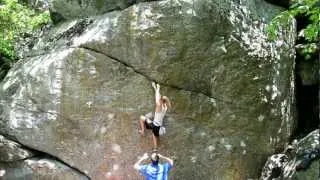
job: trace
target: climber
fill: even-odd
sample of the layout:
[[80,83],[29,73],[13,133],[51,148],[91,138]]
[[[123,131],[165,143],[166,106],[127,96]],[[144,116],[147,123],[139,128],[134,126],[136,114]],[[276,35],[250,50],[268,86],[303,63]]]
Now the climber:
[[[156,180],[160,179],[163,180],[167,180],[168,178],[168,174],[171,169],[173,166],[173,160],[160,154],[154,153],[152,153],[150,159],[151,159],[151,163],[146,165],[140,165],[140,163],[144,160],[148,159],[148,154],[146,153],[134,164],[134,168],[140,172],[146,179],[147,180]],[[169,162],[168,163],[160,164],[159,161],[160,158],[165,160]]]
[[159,137],[159,135],[163,135],[165,133],[165,129],[163,126],[163,120],[166,113],[169,108],[171,108],[171,104],[169,98],[165,96],[161,96],[160,93],[160,85],[153,82],[152,81],[152,86],[155,92],[155,103],[156,101],[155,113],[148,113],[145,115],[140,116],[140,127],[139,134],[144,135],[145,128],[150,129],[152,129],[153,135],[152,134],[154,147],[156,149],[158,145]]

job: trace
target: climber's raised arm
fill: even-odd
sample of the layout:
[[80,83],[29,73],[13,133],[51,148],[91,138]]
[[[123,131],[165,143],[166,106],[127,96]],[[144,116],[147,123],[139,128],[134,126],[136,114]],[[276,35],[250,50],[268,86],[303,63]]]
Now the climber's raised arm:
[[154,89],[155,93],[155,97],[156,105],[160,105],[161,96],[160,91],[160,85],[155,83],[156,82],[152,82],[152,86]]

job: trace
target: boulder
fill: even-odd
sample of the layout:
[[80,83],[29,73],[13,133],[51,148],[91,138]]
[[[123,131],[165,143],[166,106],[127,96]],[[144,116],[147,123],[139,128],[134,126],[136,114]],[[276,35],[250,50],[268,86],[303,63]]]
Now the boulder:
[[316,160],[311,162],[310,166],[308,167],[309,168],[304,170],[298,171],[292,176],[292,180],[296,180],[315,179],[319,178],[320,174],[319,172],[320,166],[319,159]]
[[320,136],[318,128],[310,133],[305,137],[299,140],[294,140],[291,145],[289,145],[286,151],[280,154],[276,154],[269,157],[262,171],[261,179],[265,180],[272,179],[293,179],[297,180],[308,179],[317,179],[319,176],[319,169],[320,149],[319,138]]
[[147,1],[149,0],[67,0],[69,1],[61,0],[51,0],[50,3],[50,12],[52,16],[52,20],[55,22],[63,21],[67,20],[87,17],[96,15],[100,15],[111,11],[120,10],[124,9],[134,4],[141,2]]
[[30,150],[23,147],[19,144],[4,137],[5,136],[0,135],[0,162],[10,162],[25,159],[34,156],[34,152],[33,152]]
[[265,31],[267,24],[281,9],[259,0],[253,1],[171,1],[167,0],[135,4],[125,9],[90,18],[92,22],[78,27],[80,20],[69,21],[61,24],[39,40],[27,57],[20,60],[8,74],[0,86],[0,132],[15,137],[17,141],[32,148],[52,155],[83,172],[93,179],[103,179],[114,176],[125,179],[136,179],[140,176],[131,168],[139,155],[151,150],[152,144],[149,133],[143,138],[138,133],[138,119],[140,115],[154,110],[154,95],[150,82],[155,81],[161,84],[161,93],[168,96],[173,103],[173,107],[169,113],[165,123],[167,134],[161,138],[159,152],[172,157],[176,160],[176,167],[171,174],[171,178],[188,179],[204,179],[211,177],[226,179],[245,179],[258,177],[260,172],[259,166],[274,149],[283,146],[293,130],[294,118],[293,110],[294,86],[293,80],[295,27],[294,20],[290,20],[289,26],[282,28],[278,42],[269,42]]
[[6,180],[31,180],[35,179],[48,180],[52,179],[59,180],[89,180],[87,177],[69,167],[64,164],[52,159],[44,158],[32,158],[21,161],[6,163],[0,163],[0,178]]

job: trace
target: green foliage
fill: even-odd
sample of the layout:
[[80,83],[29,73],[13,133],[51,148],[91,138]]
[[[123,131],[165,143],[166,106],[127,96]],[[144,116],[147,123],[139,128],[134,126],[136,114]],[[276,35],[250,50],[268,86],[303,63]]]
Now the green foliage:
[[307,59],[311,54],[316,52],[318,48],[316,44],[319,40],[320,32],[320,0],[292,0],[293,3],[288,10],[284,11],[274,18],[269,25],[267,30],[270,38],[272,40],[276,39],[279,29],[280,25],[287,25],[291,17],[299,17],[303,16],[308,18],[308,25],[299,32],[299,36],[305,39],[305,43],[301,45],[298,49]]
[[4,57],[0,59],[0,73],[1,77],[10,67],[13,63],[15,56],[14,43],[21,37],[26,33],[30,33],[34,30],[42,25],[50,22],[50,16],[48,11],[42,12],[38,12],[23,5],[17,2],[19,0],[0,0],[0,57]]
[[289,11],[284,11],[279,14],[279,15],[272,19],[272,20],[267,29],[270,40],[274,40],[277,39],[278,35],[279,30],[280,31],[279,27],[281,27],[281,25],[287,26],[290,21],[289,20],[292,16]]
[[0,52],[4,55],[13,59],[14,55],[13,44],[17,38],[23,34],[23,33],[30,32],[42,25],[47,24],[50,20],[50,16],[48,11],[39,13],[34,10],[27,7],[23,5],[18,3],[18,0],[2,0],[0,3]]

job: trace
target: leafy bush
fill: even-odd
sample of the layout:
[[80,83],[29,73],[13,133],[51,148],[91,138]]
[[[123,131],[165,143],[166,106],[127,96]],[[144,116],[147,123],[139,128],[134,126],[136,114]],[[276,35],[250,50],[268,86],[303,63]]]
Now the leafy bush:
[[297,47],[298,51],[304,55],[306,59],[309,59],[313,53],[315,53],[318,49],[317,44],[315,43],[319,42],[320,30],[320,0],[292,0],[292,4],[288,10],[284,11],[277,16],[273,19],[268,27],[268,31],[270,39],[276,39],[279,25],[288,23],[288,19],[291,17],[300,17],[305,16],[308,20],[308,25],[301,30],[298,34],[300,38],[304,38],[305,42]]
[[42,25],[50,22],[50,16],[48,11],[38,12],[23,5],[17,2],[19,0],[0,0],[0,78],[1,80],[8,69],[14,62],[16,58],[15,57],[14,43],[21,37],[25,34],[31,32]]

